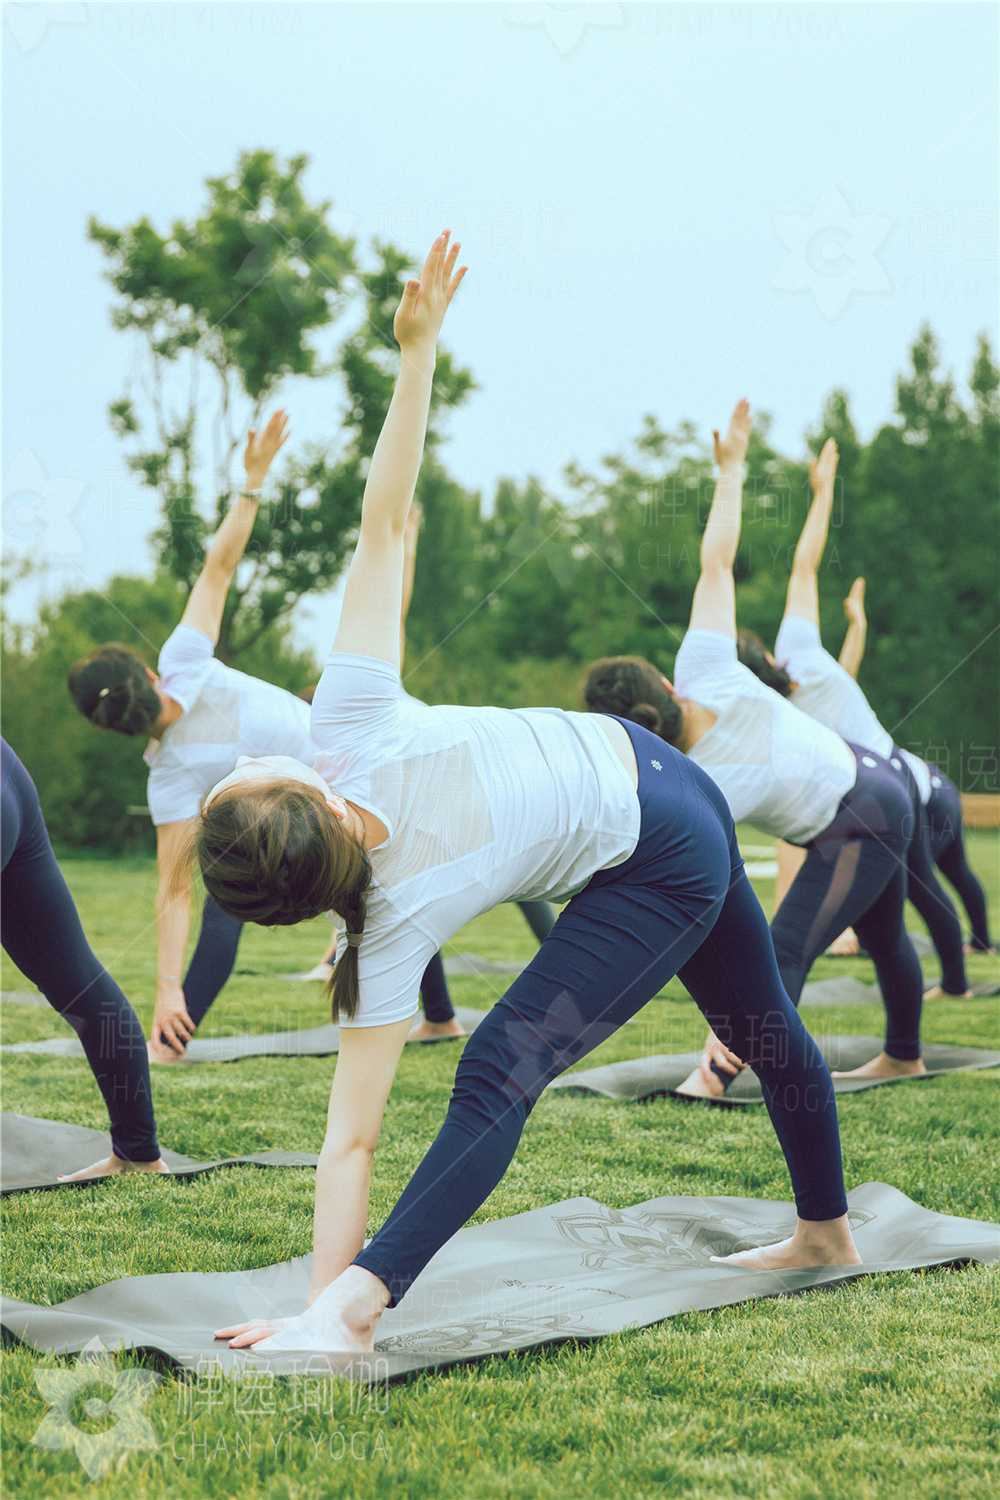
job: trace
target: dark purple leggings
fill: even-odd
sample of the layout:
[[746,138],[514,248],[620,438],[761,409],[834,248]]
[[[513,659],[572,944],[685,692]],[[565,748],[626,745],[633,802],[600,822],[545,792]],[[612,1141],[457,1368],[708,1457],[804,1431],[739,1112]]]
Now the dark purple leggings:
[[721,791],[692,760],[636,724],[623,722],[631,737],[639,765],[640,837],[629,860],[597,875],[567,904],[537,954],[473,1033],[461,1057],[445,1122],[386,1223],[355,1261],[379,1277],[397,1302],[438,1249],[476,1212],[505,1174],[530,1112],[548,1083],[619,1029],[678,973],[708,1021],[755,1070],[791,1176],[798,1212],[804,1219],[829,1220],[846,1212],[836,1107],[829,1070],[783,988],[765,916],[743,870],[731,815]]
[[842,800],[831,824],[808,845],[806,858],[774,918],[771,929],[782,978],[793,1001],[797,1005],[811,964],[847,926],[853,926],[874,963],[886,1012],[885,1052],[900,1060],[919,1059],[923,978],[919,961],[903,922],[907,888],[907,857],[915,822],[909,777],[887,759],[851,745],[857,764],[857,782]]
[[988,951],[992,948],[984,889],[968,862],[964,843],[961,798],[958,788],[938,767],[931,765],[931,794],[926,813],[932,859],[956,891],[967,913],[971,927],[970,942],[975,951]]
[[922,804],[917,784],[907,763],[901,756],[893,755],[892,765],[901,765],[909,783],[914,812],[914,831],[907,857],[908,874],[907,893],[909,899],[924,921],[941,966],[941,986],[948,994],[963,995],[968,987],[965,965],[961,924],[952,901],[937,877],[929,814],[931,806]]
[[12,748],[2,739],[2,875],[0,879],[0,923],[3,947],[17,966],[76,1031],[105,1102],[110,1119],[113,1150],[120,1159],[139,1162],[158,1160],[159,1153],[151,1097],[147,1048],[142,1026],[122,991],[100,963],[86,940],[73,899],[55,858],[34,782]]

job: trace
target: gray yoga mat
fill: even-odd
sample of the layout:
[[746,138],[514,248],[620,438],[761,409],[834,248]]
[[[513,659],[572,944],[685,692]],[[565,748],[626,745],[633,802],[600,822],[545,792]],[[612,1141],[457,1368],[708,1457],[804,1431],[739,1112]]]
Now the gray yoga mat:
[[[701,1052],[648,1056],[565,1074],[548,1086],[548,1092],[556,1090],[599,1095],[616,1100],[639,1101],[673,1093],[698,1063]],[[926,1044],[923,1053],[928,1073],[919,1077],[888,1080],[858,1079],[834,1079],[836,1094],[854,1093],[889,1083],[908,1083],[951,1071],[985,1069],[1000,1066],[1000,1053],[950,1045]],[[859,1036],[829,1036],[815,1038],[831,1069],[855,1069],[882,1051],[881,1038]],[[696,1101],[729,1107],[763,1103],[759,1081],[751,1069],[745,1069],[735,1080],[723,1098]]]
[[[882,997],[877,986],[853,976],[842,975],[808,983],[804,986],[801,997],[801,1004],[833,1006],[861,1004],[882,1004]],[[984,998],[1000,994],[1000,981],[986,981],[970,985],[971,995],[975,998]],[[938,981],[929,979],[924,988],[932,988]]]
[[[0,1117],[0,1193],[89,1185],[109,1180],[105,1178],[70,1184],[58,1182],[58,1174],[74,1172],[110,1154],[110,1138],[107,1133],[63,1122],[4,1112]],[[224,1167],[247,1165],[263,1167],[315,1167],[319,1158],[309,1153],[273,1151],[203,1162],[165,1149],[162,1154],[174,1175],[187,1177]]]
[[[283,1032],[196,1039],[189,1043],[183,1062],[163,1066],[182,1066],[189,1063],[230,1062],[261,1056],[326,1056],[339,1052],[339,1028],[331,1023],[316,1027]],[[0,1046],[2,1053],[84,1058],[83,1050],[76,1036],[68,1036]],[[455,1013],[468,1034],[475,1028],[487,1013],[459,1007]],[[431,1040],[414,1045],[437,1045],[437,1041]]]
[[105,1348],[137,1350],[203,1374],[345,1375],[357,1380],[381,1383],[420,1371],[566,1340],[586,1340],[655,1323],[676,1315],[837,1284],[863,1274],[1000,1259],[1000,1226],[931,1212],[883,1183],[867,1183],[848,1194],[850,1217],[864,1266],[756,1273],[712,1263],[709,1257],[781,1239],[793,1228],[794,1211],[787,1203],[733,1198],[662,1197],[621,1210],[581,1197],[463,1230],[437,1254],[402,1303],[382,1316],[376,1351],[370,1356],[239,1353],[212,1339],[212,1330],[260,1316],[283,1317],[302,1311],[308,1282],[309,1257],[250,1271],[164,1274],[118,1280],[48,1308],[5,1298],[1,1319],[6,1334],[40,1352],[69,1355],[98,1339]]
[[37,992],[5,991],[0,994],[0,1000],[7,1003],[34,1006],[45,1006],[49,1004],[44,996]]

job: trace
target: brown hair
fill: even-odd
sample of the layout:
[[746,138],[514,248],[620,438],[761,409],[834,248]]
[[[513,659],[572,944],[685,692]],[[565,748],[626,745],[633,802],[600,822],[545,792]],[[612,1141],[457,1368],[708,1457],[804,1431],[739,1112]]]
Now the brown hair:
[[163,706],[141,658],[128,646],[110,642],[73,664],[68,675],[68,689],[79,711],[95,726],[131,736],[149,734],[160,717]]
[[752,630],[740,629],[737,635],[737,652],[739,661],[751,671],[766,685],[783,697],[789,698],[792,686],[792,679],[786,669],[769,659],[769,654],[762,638]]
[[294,924],[332,910],[345,920],[349,938],[347,950],[336,964],[330,986],[332,1018],[354,1017],[359,1004],[358,947],[365,923],[366,897],[372,872],[364,846],[347,832],[317,789],[303,783],[284,781],[247,784],[245,789],[231,788],[212,801],[203,813],[193,842],[206,888],[221,908],[235,918],[266,926]]
[[647,659],[636,656],[618,656],[596,660],[588,670],[583,689],[584,702],[590,711],[614,714],[639,724],[675,745],[682,729],[683,715],[679,702],[665,689],[661,676]]

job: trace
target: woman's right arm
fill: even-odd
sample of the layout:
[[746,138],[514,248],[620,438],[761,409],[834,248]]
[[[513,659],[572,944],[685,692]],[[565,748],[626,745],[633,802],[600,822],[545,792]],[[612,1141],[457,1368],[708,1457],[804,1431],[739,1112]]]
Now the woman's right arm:
[[826,544],[833,501],[838,459],[837,444],[829,437],[824,444],[817,459],[810,462],[809,475],[813,498],[796,547],[786,597],[785,615],[804,618],[819,626],[818,570]]
[[181,622],[205,635],[215,644],[219,637],[228,591],[251,536],[258,513],[259,495],[273,460],[287,439],[287,417],[280,409],[272,416],[260,436],[252,428],[248,434],[244,457],[246,484],[225,516],[207,549],[204,564],[190,594]]
[[741,531],[743,474],[751,427],[749,403],[743,398],[735,407],[725,439],[714,431],[714,451],[718,474],[712,502],[701,545],[699,579],[694,592],[690,621],[690,629],[704,629],[736,637],[736,616],[734,566]]
[[192,896],[191,875],[185,858],[196,819],[189,819],[158,825],[156,830],[158,883],[156,903],[157,951],[157,984],[154,1017],[150,1037],[154,1050],[166,1055],[182,1055],[195,1029],[187,1009],[182,987],[182,971],[189,933]]
[[852,677],[856,679],[865,653],[867,633],[867,619],[865,607],[865,577],[858,577],[854,582],[844,602],[844,610],[849,623],[839,657],[839,664]]
[[385,1107],[413,1017],[386,1026],[343,1029],[330,1099],[326,1133],[316,1174],[314,1222],[314,1248],[309,1298],[310,1304],[354,1259],[362,1248],[367,1225],[371,1166],[380,1133]]

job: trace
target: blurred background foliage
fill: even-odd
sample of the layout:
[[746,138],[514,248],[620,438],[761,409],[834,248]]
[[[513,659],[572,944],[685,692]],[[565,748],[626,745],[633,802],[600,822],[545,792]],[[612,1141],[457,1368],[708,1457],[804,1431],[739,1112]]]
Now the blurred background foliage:
[[[153,577],[115,577],[103,590],[68,593],[44,606],[32,627],[6,623],[4,635],[4,733],[31,767],[57,843],[108,850],[151,845],[149,822],[131,812],[145,801],[145,769],[138,743],[93,731],[73,710],[64,684],[69,663],[104,640],[126,641],[151,664],[178,618],[210,532],[232,497],[243,436],[290,376],[339,380],[345,416],[334,452],[312,446],[290,454],[275,476],[227,609],[218,654],[235,666],[298,691],[316,678],[321,665],[294,645],[292,623],[300,600],[337,582],[355,539],[366,466],[390,396],[395,366],[391,318],[411,255],[378,241],[361,256],[356,241],[333,231],[330,203],[308,203],[300,183],[307,158],[242,155],[230,177],[208,181],[205,213],[161,236],[146,219],[120,229],[91,222],[114,293],[112,320],[139,347],[138,376],[108,412],[136,482],[156,494],[160,512]],[[408,635],[407,688],[428,701],[579,707],[579,682],[588,659],[613,652],[644,653],[670,675],[697,574],[699,538],[713,487],[707,432],[682,419],[670,430],[646,415],[632,441],[588,473],[568,459],[564,483],[555,494],[531,476],[501,479],[490,496],[465,488],[448,472],[441,446],[444,417],[475,390],[474,376],[443,351],[439,359],[428,449],[417,493],[425,514]],[[847,392],[832,390],[804,446],[814,451],[830,433],[840,445],[839,494],[820,582],[824,641],[837,654],[844,626],[842,601],[855,575],[868,577],[869,646],[860,681],[897,741],[935,759],[967,790],[997,791],[998,573],[1000,370],[984,337],[961,386],[943,369],[933,332],[925,326],[906,355],[892,415],[866,443],[854,429]],[[739,620],[771,641],[780,619],[791,555],[808,502],[805,456],[783,456],[769,442],[767,413],[757,413],[747,475],[744,529],[738,562]],[[725,422],[728,389],[711,421]]]

